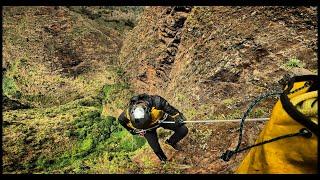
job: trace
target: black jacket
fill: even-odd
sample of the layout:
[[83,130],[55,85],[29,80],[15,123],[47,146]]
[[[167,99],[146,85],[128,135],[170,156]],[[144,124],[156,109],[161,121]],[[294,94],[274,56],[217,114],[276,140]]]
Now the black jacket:
[[[150,109],[153,107],[158,110],[161,110],[169,115],[174,116],[178,115],[176,114],[181,114],[177,109],[172,106],[163,98],[161,96],[155,95],[139,94],[141,95],[133,96],[130,100],[129,105],[129,113],[132,106],[138,101],[142,101],[140,100],[146,101]],[[132,134],[134,134],[134,128],[130,127],[129,126],[130,121],[130,117],[127,117],[127,113],[126,113],[128,110],[123,111],[118,118],[119,123],[124,127]]]

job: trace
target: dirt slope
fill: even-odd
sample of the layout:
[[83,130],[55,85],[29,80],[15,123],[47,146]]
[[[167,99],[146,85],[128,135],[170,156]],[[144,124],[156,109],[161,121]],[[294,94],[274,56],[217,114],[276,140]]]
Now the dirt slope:
[[[141,167],[134,173],[166,173],[173,174],[177,173],[204,174],[233,174],[247,152],[246,151],[233,156],[228,162],[223,161],[220,157],[227,150],[233,150],[237,144],[238,136],[238,130],[239,124],[231,122],[227,123],[214,125],[188,125],[189,133],[187,137],[181,141],[182,151],[176,151],[171,147],[164,143],[164,141],[170,134],[168,130],[159,129],[160,141],[161,146],[169,159],[169,163],[161,164],[156,156],[149,147],[146,147],[131,159]],[[251,122],[246,124],[245,131],[241,145],[243,147],[254,144],[256,138],[264,124],[264,122]]]
[[[95,7],[39,7],[4,7],[3,15],[4,19],[3,28],[3,63],[2,67],[4,71],[4,93],[11,98],[21,101],[23,103],[29,103],[34,107],[46,107],[63,104],[83,97],[96,95],[105,83],[110,83],[114,82],[114,72],[117,68],[117,61],[122,44],[123,35],[132,27],[124,23],[124,21],[133,23],[133,12],[129,10],[125,12],[121,10]],[[111,19],[117,23],[108,23]]]

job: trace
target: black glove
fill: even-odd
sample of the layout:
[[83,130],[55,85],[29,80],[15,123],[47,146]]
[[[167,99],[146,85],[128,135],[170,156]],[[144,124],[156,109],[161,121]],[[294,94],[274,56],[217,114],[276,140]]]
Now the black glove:
[[178,113],[180,114],[175,118],[175,125],[180,126],[181,126],[186,123],[184,122],[186,119],[182,113]]
[[136,135],[137,134],[135,130],[134,132],[133,128],[132,130],[130,129],[131,130],[127,130],[131,133],[129,134]]

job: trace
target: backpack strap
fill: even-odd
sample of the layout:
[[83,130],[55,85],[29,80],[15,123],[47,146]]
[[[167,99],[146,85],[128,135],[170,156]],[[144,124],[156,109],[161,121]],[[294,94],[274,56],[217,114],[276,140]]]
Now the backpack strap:
[[311,81],[312,83],[308,91],[313,91],[311,90],[317,89],[318,85],[317,75],[305,75],[303,76],[298,76],[294,77],[290,80],[288,84],[288,88],[280,95],[280,99],[283,107],[285,111],[289,114],[289,116],[304,126],[312,132],[317,136],[318,136],[319,132],[319,128],[317,124],[312,121],[311,120],[311,119],[296,109],[296,108],[291,102],[288,96],[288,95],[293,87],[294,83],[297,82],[307,81]]

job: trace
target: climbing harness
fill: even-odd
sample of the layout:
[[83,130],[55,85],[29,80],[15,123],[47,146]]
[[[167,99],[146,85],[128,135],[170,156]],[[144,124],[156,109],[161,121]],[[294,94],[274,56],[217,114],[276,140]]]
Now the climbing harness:
[[[221,158],[225,161],[229,161],[232,156],[237,153],[239,153],[246,150],[251,148],[254,147],[268,143],[269,143],[282,139],[297,136],[301,136],[309,138],[312,134],[308,129],[304,128],[300,129],[300,131],[296,133],[284,135],[282,136],[276,137],[272,139],[261,142],[247,147],[240,149],[241,141],[242,143],[243,132],[243,128],[246,118],[252,110],[258,103],[267,98],[273,96],[280,96],[285,92],[276,92],[278,91],[274,92],[267,93],[256,98],[249,106],[249,107],[242,117],[239,130],[239,136],[238,143],[235,149],[233,150],[228,150],[224,153],[222,154]],[[296,89],[296,90],[289,92],[287,92],[287,95],[292,94],[303,89],[307,87],[310,87],[311,83],[312,82],[308,81],[301,87]]]
[[168,115],[166,112],[160,121],[159,119],[159,121],[155,126],[145,129],[138,129],[134,130],[136,134],[144,133],[148,131],[150,131],[159,127],[160,127],[161,122],[162,123],[167,119]]

